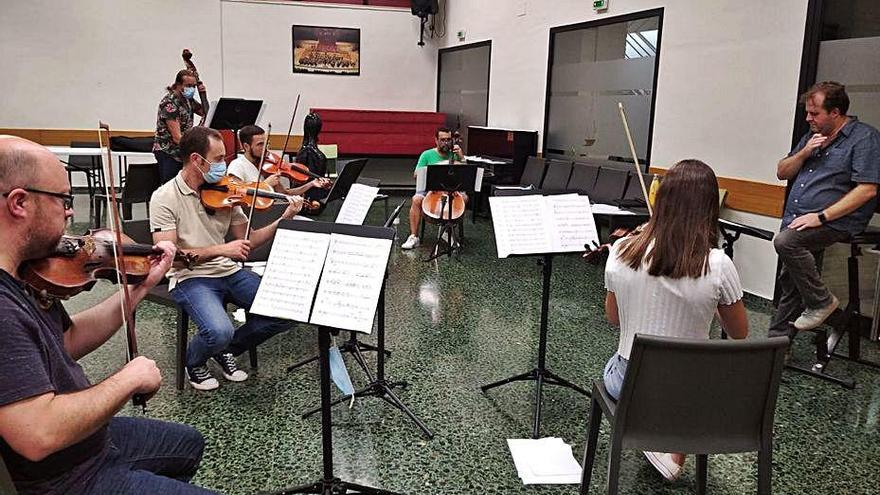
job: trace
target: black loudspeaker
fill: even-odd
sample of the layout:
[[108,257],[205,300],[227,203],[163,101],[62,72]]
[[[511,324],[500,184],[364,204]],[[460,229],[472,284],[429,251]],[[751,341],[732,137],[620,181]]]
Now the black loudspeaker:
[[411,0],[411,14],[420,17],[425,17],[439,13],[439,7],[438,0]]

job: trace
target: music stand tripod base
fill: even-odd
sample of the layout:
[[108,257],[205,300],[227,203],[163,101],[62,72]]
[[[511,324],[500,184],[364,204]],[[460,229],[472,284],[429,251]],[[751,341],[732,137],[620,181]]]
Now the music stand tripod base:
[[[356,358],[370,381],[368,385],[354,393],[354,397],[376,397],[382,399],[408,416],[422,432],[427,439],[432,439],[434,435],[430,428],[407,407],[392,390],[397,387],[403,388],[407,387],[407,382],[403,381],[398,382],[388,381],[385,376],[385,335],[384,331],[385,311],[385,288],[383,283],[377,308],[377,345],[375,349],[377,353],[377,374],[375,378],[371,373],[358,349],[352,353]],[[351,394],[336,399],[330,402],[330,407],[351,400]],[[304,419],[322,410],[323,403],[321,407],[314,408],[302,414]]]
[[542,415],[542,390],[544,384],[567,387],[588,397],[592,396],[588,391],[555,374],[546,368],[547,325],[548,321],[550,281],[552,270],[552,260],[553,254],[543,254],[543,260],[538,262],[543,265],[542,299],[539,342],[538,363],[537,367],[527,372],[494,382],[487,385],[481,386],[481,391],[485,392],[496,387],[518,381],[536,381],[532,437],[536,439],[540,438],[540,426]]

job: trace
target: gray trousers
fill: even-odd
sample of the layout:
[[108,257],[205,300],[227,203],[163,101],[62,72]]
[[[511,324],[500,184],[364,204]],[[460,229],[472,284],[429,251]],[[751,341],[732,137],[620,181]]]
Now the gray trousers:
[[777,280],[779,299],[776,311],[770,320],[769,337],[788,334],[789,322],[793,322],[806,308],[816,309],[827,306],[832,301],[832,295],[821,279],[818,267],[822,260],[822,254],[825,248],[849,238],[849,234],[824,225],[800,231],[785,228],[774,237],[774,247],[778,255],[781,266]]

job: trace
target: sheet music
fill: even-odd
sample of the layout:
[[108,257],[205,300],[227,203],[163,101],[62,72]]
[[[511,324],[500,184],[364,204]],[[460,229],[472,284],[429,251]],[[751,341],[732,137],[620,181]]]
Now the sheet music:
[[426,166],[416,170],[416,191],[419,192],[426,191],[427,167]]
[[356,183],[351,186],[340,209],[336,218],[335,223],[362,225],[375,198],[379,191],[379,187],[373,187],[362,184]]
[[474,187],[475,192],[481,192],[481,188],[484,174],[484,168],[480,167],[478,167],[476,171],[476,175]]
[[505,258],[512,254],[534,254],[583,251],[586,243],[598,242],[599,236],[587,197],[574,194],[543,197],[539,195],[489,197],[494,227],[498,257]]
[[313,324],[370,333],[393,240],[360,237],[338,234],[331,234],[327,256],[310,321]]
[[550,226],[546,219],[544,196],[536,195],[525,196],[489,197],[497,248],[499,258],[505,258],[512,254],[523,254],[552,252],[552,242]]
[[544,198],[549,218],[555,231],[553,238],[553,252],[573,252],[584,251],[584,244],[599,244],[599,236],[588,197],[576,194],[568,194],[564,195],[552,195]]
[[326,234],[284,229],[277,229],[274,241],[263,276],[251,309],[251,313],[303,322],[308,322],[317,285],[320,278],[331,237]]

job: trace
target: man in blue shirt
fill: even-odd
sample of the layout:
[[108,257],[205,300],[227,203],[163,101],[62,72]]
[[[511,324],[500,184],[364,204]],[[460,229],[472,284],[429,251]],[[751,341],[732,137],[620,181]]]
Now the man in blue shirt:
[[781,268],[777,282],[780,292],[778,307],[771,320],[769,335],[786,335],[789,322],[793,320],[798,331],[818,328],[840,304],[822,282],[816,264],[816,256],[827,247],[865,230],[877,205],[877,191],[880,180],[880,131],[847,115],[849,100],[843,85],[836,82],[822,82],[814,85],[802,96],[811,130],[788,155],[778,163],[777,176],[780,180],[789,180],[791,186],[785,207],[781,231],[774,240],[774,246],[779,256]]

